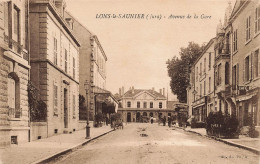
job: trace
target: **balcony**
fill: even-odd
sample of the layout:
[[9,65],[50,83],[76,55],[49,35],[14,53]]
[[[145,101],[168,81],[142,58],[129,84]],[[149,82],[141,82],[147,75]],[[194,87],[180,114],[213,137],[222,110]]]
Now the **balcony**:
[[20,43],[14,40],[4,33],[4,40],[7,45],[8,43],[8,47],[9,47],[11,51],[15,52],[16,55],[22,58],[27,61],[29,60],[29,56],[27,51],[25,50],[23,45],[20,45]]

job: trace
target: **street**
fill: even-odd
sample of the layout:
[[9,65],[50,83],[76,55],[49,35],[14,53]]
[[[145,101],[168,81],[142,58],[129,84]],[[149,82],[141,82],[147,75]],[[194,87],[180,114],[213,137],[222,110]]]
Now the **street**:
[[119,129],[92,142],[83,147],[52,162],[53,163],[61,164],[80,163],[91,163],[95,164],[104,163],[112,163],[110,164],[125,163],[133,164],[140,163],[169,163],[174,164],[181,163],[200,163],[198,164],[218,163],[225,164],[223,163],[233,164],[243,163],[252,164],[258,164],[260,160],[258,156],[248,151],[224,144],[220,142],[190,133],[184,132],[180,129],[169,128],[169,127],[156,124],[140,123],[141,124],[134,123],[125,125],[123,130]]

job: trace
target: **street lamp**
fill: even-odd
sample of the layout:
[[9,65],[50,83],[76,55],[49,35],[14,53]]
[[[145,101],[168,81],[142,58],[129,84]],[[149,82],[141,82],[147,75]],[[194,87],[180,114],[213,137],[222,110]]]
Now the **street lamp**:
[[90,133],[89,118],[89,112],[88,97],[89,83],[87,80],[86,80],[84,84],[84,86],[86,93],[86,104],[87,114],[87,118],[86,133],[86,139],[90,139]]

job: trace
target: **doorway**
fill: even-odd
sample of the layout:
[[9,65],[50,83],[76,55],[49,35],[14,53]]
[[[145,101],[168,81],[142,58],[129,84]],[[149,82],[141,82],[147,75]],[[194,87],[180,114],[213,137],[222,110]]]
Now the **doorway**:
[[127,122],[131,122],[131,113],[129,111],[127,114]]
[[66,88],[64,88],[64,128],[68,128],[68,100],[67,95],[68,97],[68,92]]

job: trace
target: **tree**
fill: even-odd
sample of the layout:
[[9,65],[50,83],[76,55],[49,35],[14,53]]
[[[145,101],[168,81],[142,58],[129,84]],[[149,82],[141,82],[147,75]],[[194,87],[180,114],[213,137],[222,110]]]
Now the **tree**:
[[189,78],[190,76],[192,64],[194,63],[201,53],[204,46],[200,46],[200,45],[193,42],[189,42],[188,47],[184,48],[184,47],[181,48],[179,53],[180,57],[181,58],[179,58],[175,56],[170,60],[169,58],[167,62],[166,61],[168,72],[168,74],[171,79],[170,84],[171,89],[174,94],[176,94],[180,102],[184,102],[184,104],[187,100],[187,95],[186,88],[188,87],[190,80]]

